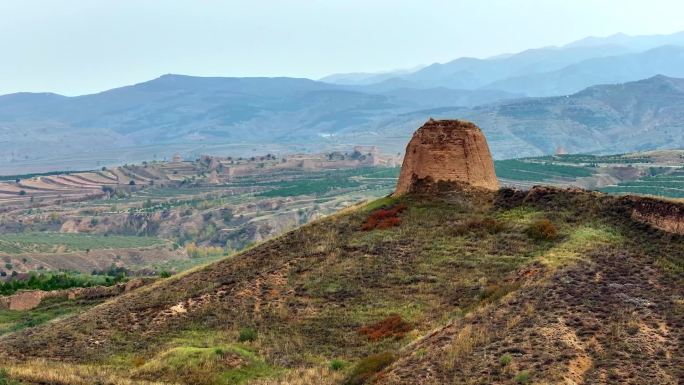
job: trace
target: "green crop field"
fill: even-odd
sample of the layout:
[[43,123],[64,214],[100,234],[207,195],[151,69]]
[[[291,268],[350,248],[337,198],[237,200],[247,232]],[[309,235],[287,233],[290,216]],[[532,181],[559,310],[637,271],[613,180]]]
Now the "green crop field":
[[495,166],[497,177],[504,180],[522,182],[529,184],[534,183],[555,183],[562,184],[572,183],[579,178],[592,176],[600,169],[602,174],[607,174],[606,170],[616,167],[631,167],[643,174],[647,175],[635,180],[621,182],[614,186],[603,187],[598,190],[610,194],[634,194],[660,196],[672,198],[684,198],[684,170],[665,166],[648,165],[652,160],[646,156],[626,155],[609,155],[605,156],[587,155],[563,155],[495,161]]
[[673,198],[684,198],[684,172],[679,171],[668,174],[644,177],[634,181],[620,183],[619,185],[602,188],[600,191],[613,194],[638,194],[659,196],[663,196]]
[[398,175],[398,168],[359,168],[357,169],[334,170],[305,174],[301,177],[294,180],[290,180],[273,183],[269,186],[271,189],[260,193],[259,196],[268,197],[288,197],[302,195],[313,195],[317,196],[324,195],[348,189],[359,189],[364,186],[371,189],[382,187],[390,189],[394,187],[395,180]]
[[575,154],[569,154],[565,155],[553,155],[531,158],[525,158],[522,160],[531,160],[537,162],[555,162],[579,164],[594,164],[598,163],[605,164],[639,164],[652,162],[650,158],[646,156],[637,156],[625,154],[605,155]]
[[151,237],[125,236],[114,236],[94,235],[79,233],[61,233],[39,232],[30,232],[32,233],[12,234],[6,234],[0,235],[0,252],[3,252],[12,254],[30,252],[49,252],[61,248],[60,251],[83,251],[91,249],[139,248],[160,245],[164,243],[162,239]]
[[497,177],[510,180],[531,181],[545,181],[566,178],[572,179],[591,176],[593,172],[590,168],[579,166],[560,165],[548,162],[513,160],[501,160],[495,162],[495,168]]

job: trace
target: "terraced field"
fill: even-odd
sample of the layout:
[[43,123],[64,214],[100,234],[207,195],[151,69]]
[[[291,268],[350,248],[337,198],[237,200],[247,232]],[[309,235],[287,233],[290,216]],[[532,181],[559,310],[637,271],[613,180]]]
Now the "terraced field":
[[22,180],[22,176],[17,176],[12,180],[6,180],[0,183],[0,207],[5,207],[23,204],[23,206],[36,203],[53,203],[59,201],[71,201],[96,198],[105,195],[103,188],[107,186],[112,188],[121,184],[114,174],[108,171],[94,171],[71,174],[59,174],[35,175]]
[[63,252],[80,251],[99,249],[136,248],[148,247],[161,245],[165,242],[160,239],[152,237],[124,236],[108,235],[110,236],[76,233],[47,233],[33,232],[31,233],[9,234],[4,234],[0,235],[0,252],[11,254],[38,252],[48,252],[58,250]]
[[0,184],[9,191],[0,196],[0,258],[6,259],[6,266],[0,266],[0,274],[25,273],[39,268],[48,270],[65,269],[88,273],[114,264],[146,272],[180,271],[216,258],[191,257],[186,251],[187,245],[218,255],[231,253],[361,201],[386,195],[393,190],[399,168],[365,166],[352,168],[330,169],[336,163],[323,164],[322,170],[283,167],[283,160],[268,156],[269,164],[258,159],[235,161],[244,172],[230,172],[224,168],[219,178],[215,161],[172,162],[122,166],[117,169],[64,174],[20,176]]
[[171,162],[163,164],[152,164],[148,166],[129,165],[108,169],[72,173],[54,172],[42,174],[31,174],[0,177],[0,209],[12,208],[78,201],[89,200],[107,196],[116,193],[122,195],[141,190],[153,185],[166,185],[197,176],[202,173],[201,167],[195,162]]
[[[279,158],[269,154],[248,159],[227,157],[202,156],[197,160],[185,161],[175,159],[171,162],[144,162],[138,165],[126,165],[107,169],[76,172],[51,172],[39,174],[0,176],[0,210],[9,210],[24,207],[46,205],[89,200],[116,195],[119,199],[152,187],[163,187],[150,194],[149,199],[169,197],[176,195],[188,195],[187,187],[191,186],[196,189],[219,186],[231,188],[242,186],[253,192],[263,191],[265,186],[280,184],[289,190],[269,194],[273,196],[292,196],[311,193],[316,194],[329,189],[334,189],[336,183],[356,172],[360,175],[366,171],[344,171],[342,175],[337,175],[340,171],[394,164],[394,158],[380,155],[375,148],[355,148],[354,153],[339,153],[304,155],[295,155]],[[328,179],[322,179],[320,175],[305,176],[313,187],[306,191],[301,187],[283,185],[307,173],[328,170]],[[349,187],[360,187],[360,183],[348,182]],[[182,188],[179,194],[173,191]],[[362,154],[359,149],[369,152]]]

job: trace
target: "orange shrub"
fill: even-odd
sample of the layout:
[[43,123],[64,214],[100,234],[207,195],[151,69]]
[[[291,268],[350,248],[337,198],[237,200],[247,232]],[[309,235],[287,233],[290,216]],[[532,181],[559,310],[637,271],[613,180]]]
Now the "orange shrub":
[[400,339],[404,337],[406,333],[413,329],[411,325],[403,320],[400,315],[394,314],[372,325],[362,327],[359,331],[359,334],[364,335],[371,341],[378,341],[383,339],[392,337],[398,339]]
[[539,240],[551,240],[557,238],[558,234],[557,228],[550,220],[546,219],[541,219],[532,223],[527,229],[527,234],[532,238]]

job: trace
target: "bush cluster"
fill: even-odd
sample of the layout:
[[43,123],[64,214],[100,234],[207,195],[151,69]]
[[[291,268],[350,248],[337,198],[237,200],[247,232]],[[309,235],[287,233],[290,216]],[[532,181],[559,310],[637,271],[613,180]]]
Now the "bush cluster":
[[257,338],[257,332],[255,329],[249,328],[244,328],[239,331],[238,340],[238,342],[252,342],[256,340]]
[[355,367],[352,372],[344,383],[344,385],[362,385],[368,383],[368,381],[372,379],[374,375],[392,363],[396,358],[393,353],[386,352],[369,356],[359,362]]
[[399,204],[388,208],[383,208],[373,211],[367,219],[362,225],[362,231],[368,231],[376,229],[386,229],[392,227],[399,226],[401,223],[401,218],[398,217],[399,214],[406,210],[407,206],[403,204]]
[[558,237],[558,231],[556,225],[547,219],[540,219],[530,224],[526,231],[527,235],[534,239],[539,240],[552,240]]

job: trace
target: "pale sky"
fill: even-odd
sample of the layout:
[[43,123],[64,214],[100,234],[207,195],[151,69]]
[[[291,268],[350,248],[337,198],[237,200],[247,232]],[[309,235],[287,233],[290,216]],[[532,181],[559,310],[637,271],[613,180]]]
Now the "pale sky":
[[301,0],[0,0],[0,94],[22,91],[53,92],[69,95],[91,93],[152,79],[167,73],[207,76],[287,76],[317,78],[339,72],[381,71],[447,61],[464,56],[482,57],[550,45],[560,45],[588,36],[605,36],[620,32],[632,35],[673,33],[684,29],[684,0]]

